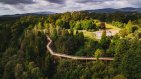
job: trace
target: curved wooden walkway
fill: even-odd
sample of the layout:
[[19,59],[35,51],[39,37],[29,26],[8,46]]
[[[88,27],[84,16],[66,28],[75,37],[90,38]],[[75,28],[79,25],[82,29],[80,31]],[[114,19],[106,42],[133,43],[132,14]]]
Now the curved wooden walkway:
[[[48,50],[52,56],[55,56],[68,59],[79,60],[85,60],[83,61],[88,60],[94,61],[98,59],[97,58],[91,57],[86,57],[82,56],[84,57],[76,56],[68,55],[54,52],[51,48],[50,46],[52,42],[51,38],[47,35],[47,38],[49,42],[48,42],[47,46],[46,46]],[[99,60],[108,61],[113,61],[113,58],[110,58],[102,57],[100,58],[99,59]]]

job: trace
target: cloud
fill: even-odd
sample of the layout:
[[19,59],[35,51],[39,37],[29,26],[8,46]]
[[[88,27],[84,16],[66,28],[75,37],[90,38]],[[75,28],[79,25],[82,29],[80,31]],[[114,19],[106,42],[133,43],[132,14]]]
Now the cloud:
[[138,6],[140,6],[141,8],[141,0],[125,0],[132,4]]
[[0,7],[0,10],[11,10],[8,8],[4,7]]
[[0,0],[1,3],[8,4],[17,4],[21,3],[28,4],[34,3],[34,0]]
[[[40,1],[38,0],[0,0],[1,3],[8,4],[17,4],[21,3],[26,4],[32,4],[36,2],[36,1]],[[40,0],[42,1],[46,1],[52,3],[61,4],[65,4],[63,3],[67,0]]]
[[74,2],[83,3],[81,4],[86,3],[92,3],[99,2],[110,1],[114,1],[112,0],[77,0]]
[[65,3],[65,0],[45,0],[51,3],[63,4]]
[[7,14],[13,14],[30,13],[42,11],[57,12],[61,12],[72,11],[87,10],[94,9],[111,8],[116,8],[133,7],[141,7],[141,0],[0,0],[0,15]]

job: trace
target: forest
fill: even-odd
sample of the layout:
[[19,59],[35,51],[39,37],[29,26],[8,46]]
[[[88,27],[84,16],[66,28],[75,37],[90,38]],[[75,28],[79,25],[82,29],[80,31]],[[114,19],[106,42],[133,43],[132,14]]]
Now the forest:
[[[136,12],[124,13],[126,12],[103,13],[90,13],[83,11],[78,11],[74,12],[70,12],[45,15],[28,15],[17,17],[0,17],[0,79],[140,79],[141,77],[141,18],[141,13]],[[49,35],[53,41],[53,43],[51,46],[54,51],[64,54],[76,56],[96,57],[97,59],[96,61],[83,61],[67,59],[52,56],[47,49],[46,46],[48,42],[46,35]],[[115,30],[120,29],[118,33],[112,36],[107,36],[105,32],[109,29]],[[94,33],[98,31],[102,31],[101,39],[97,39],[95,36],[91,36],[87,33]],[[100,57],[110,57],[114,59],[113,61],[103,61],[98,59]],[[113,28],[109,28],[108,25],[113,26]]]

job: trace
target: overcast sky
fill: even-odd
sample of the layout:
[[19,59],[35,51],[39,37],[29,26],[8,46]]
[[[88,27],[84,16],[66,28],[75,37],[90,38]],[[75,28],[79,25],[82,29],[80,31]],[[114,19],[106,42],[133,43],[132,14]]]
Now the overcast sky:
[[62,12],[70,11],[87,10],[93,9],[110,8],[116,8],[133,7],[141,7],[141,0],[0,0],[0,15],[17,14],[27,13],[40,12],[40,11],[42,12],[46,11],[53,12],[59,12],[63,13]]

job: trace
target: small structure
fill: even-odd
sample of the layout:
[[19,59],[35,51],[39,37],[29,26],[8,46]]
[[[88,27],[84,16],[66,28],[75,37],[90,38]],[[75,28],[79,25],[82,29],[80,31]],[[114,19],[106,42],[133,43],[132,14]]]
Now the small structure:
[[[115,35],[120,31],[116,30],[106,30],[106,36],[113,36]],[[100,31],[95,32],[97,39],[101,39],[101,38],[103,31],[104,30],[100,30]]]

